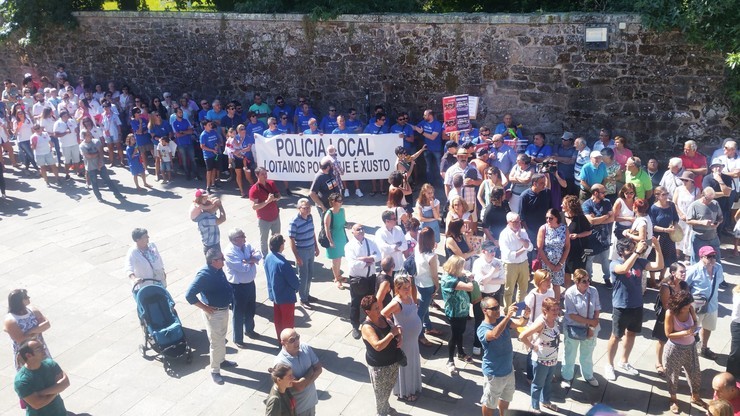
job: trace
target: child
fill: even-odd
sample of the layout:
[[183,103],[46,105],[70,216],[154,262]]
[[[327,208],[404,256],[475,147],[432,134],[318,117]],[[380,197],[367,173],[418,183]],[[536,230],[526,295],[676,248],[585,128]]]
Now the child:
[[137,191],[138,190],[144,190],[139,186],[138,177],[142,178],[145,187],[149,188],[151,187],[146,181],[145,170],[141,158],[141,152],[136,144],[136,140],[133,134],[129,134],[126,139],[126,153],[129,165],[129,170],[133,176]]
[[344,197],[349,197],[349,191],[344,184],[341,179],[341,175],[344,175],[344,170],[340,162],[338,161],[336,148],[331,144],[327,149],[329,157],[332,159],[333,167],[333,171],[335,178],[336,182],[339,184],[340,188],[338,191],[341,196],[342,192],[342,187],[344,187]]
[[160,159],[160,171],[162,175],[163,183],[171,182],[172,160],[176,151],[177,145],[166,136],[161,138],[157,147],[157,153]]

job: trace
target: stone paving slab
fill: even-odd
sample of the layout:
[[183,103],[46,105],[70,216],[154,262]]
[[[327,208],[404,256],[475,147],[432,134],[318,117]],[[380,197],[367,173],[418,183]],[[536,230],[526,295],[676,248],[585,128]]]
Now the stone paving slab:
[[[264,401],[272,384],[266,371],[277,351],[271,306],[266,294],[264,272],[258,269],[256,330],[263,336],[242,351],[227,343],[227,357],[240,363],[238,368],[223,373],[228,383],[217,387],[209,378],[207,339],[200,310],[185,303],[183,294],[198,269],[204,264],[197,228],[186,216],[195,184],[179,179],[167,186],[152,181],[155,188],[147,193],[135,193],[129,173],[114,167],[114,179],[123,183],[128,202],[120,205],[105,188],[102,193],[107,202],[100,205],[79,179],[61,187],[47,188],[40,179],[6,170],[9,200],[0,200],[0,293],[20,287],[28,288],[32,301],[53,323],[45,336],[54,357],[71,377],[71,387],[62,394],[69,410],[77,414],[102,415],[258,415],[264,413]],[[318,259],[311,293],[320,299],[313,311],[296,310],[296,324],[303,341],[313,346],[325,368],[316,383],[319,391],[318,415],[373,415],[374,401],[364,358],[364,345],[351,338],[348,317],[349,290],[338,291],[331,281],[330,264],[322,252]],[[142,336],[128,282],[122,271],[124,254],[131,243],[130,232],[135,227],[146,227],[163,256],[168,278],[168,288],[177,303],[177,309],[194,355],[193,364],[171,359],[167,364],[149,354],[145,360],[138,350]],[[610,293],[597,283],[605,311],[601,314],[602,328],[594,355],[596,377],[602,385],[594,389],[578,378],[568,393],[556,385],[552,395],[562,414],[582,415],[592,403],[603,402],[629,414],[669,414],[665,382],[659,379],[654,371],[655,348],[650,336],[655,317],[647,311],[642,335],[637,337],[631,360],[641,373],[638,378],[618,374],[618,380],[608,383],[602,377],[611,316]],[[403,403],[391,397],[391,405],[404,415],[479,415],[480,361],[465,365],[458,362],[460,376],[453,378],[446,372],[446,338],[429,338],[438,345],[421,348],[424,391],[416,403]],[[719,330],[713,334],[709,345],[722,357],[715,363],[702,358],[702,398],[710,398],[712,376],[723,369],[729,347],[729,315],[731,304],[731,288],[718,291],[721,304]],[[224,246],[228,229],[238,226],[246,231],[250,242],[259,244],[253,210],[229,184],[222,194],[228,220],[221,226]],[[0,348],[0,415],[22,415],[12,388],[13,370],[10,347]],[[384,197],[346,198],[347,218],[377,229]],[[523,374],[525,355],[523,345],[514,340],[517,390],[511,408],[526,409],[529,405],[528,385]],[[281,222],[284,231],[295,214],[295,197],[282,199]],[[679,390],[683,413],[703,414],[688,406],[689,390],[682,378]],[[726,280],[738,284],[736,258],[726,261]],[[465,336],[466,349],[472,349],[472,319]],[[646,296],[646,310],[651,311],[655,291]],[[432,320],[443,323],[443,315],[432,309]],[[304,183],[298,193],[307,194]]]

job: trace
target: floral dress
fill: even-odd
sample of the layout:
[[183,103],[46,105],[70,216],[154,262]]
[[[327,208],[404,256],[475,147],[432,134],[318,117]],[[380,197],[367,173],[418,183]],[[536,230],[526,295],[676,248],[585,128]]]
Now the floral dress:
[[[549,261],[554,264],[559,263],[563,253],[567,236],[565,224],[561,224],[556,228],[554,229],[547,225],[544,225],[545,231],[544,251]],[[547,270],[551,273],[552,280],[552,284],[562,286],[564,283],[564,267],[558,272],[553,271],[543,264],[543,268]]]

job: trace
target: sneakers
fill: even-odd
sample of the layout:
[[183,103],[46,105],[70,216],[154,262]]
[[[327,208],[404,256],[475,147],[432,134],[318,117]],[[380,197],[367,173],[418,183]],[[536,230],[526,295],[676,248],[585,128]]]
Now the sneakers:
[[702,347],[701,350],[700,355],[705,358],[712,360],[716,360],[718,357],[718,355],[712,351],[709,347]]
[[352,331],[352,337],[357,340],[361,338],[361,334],[359,330],[357,328],[353,328]]
[[610,365],[606,365],[604,369],[604,376],[606,380],[612,381],[616,381],[616,375],[614,371],[614,367]]
[[564,389],[571,389],[572,385],[572,380],[569,380],[563,379],[560,384],[561,388]]
[[473,347],[473,355],[478,356],[480,356],[482,353],[482,351],[480,347]]
[[215,383],[219,385],[223,385],[224,383],[224,381],[222,377],[219,373],[211,373],[212,378]]
[[350,197],[349,190],[345,188],[343,194],[344,198],[346,198]]
[[358,187],[355,192],[355,195],[358,197],[363,197],[364,195],[360,189]]
[[623,363],[619,364],[619,367],[620,371],[632,376],[639,376],[639,371],[632,366],[631,364],[626,362],[627,363]]
[[589,385],[593,387],[599,387],[599,383],[597,379],[596,378],[593,378],[586,380]]

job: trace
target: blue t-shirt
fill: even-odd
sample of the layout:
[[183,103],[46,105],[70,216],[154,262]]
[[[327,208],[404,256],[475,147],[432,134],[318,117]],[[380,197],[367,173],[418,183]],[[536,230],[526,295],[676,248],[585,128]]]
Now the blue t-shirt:
[[340,130],[338,127],[334,129],[331,133],[332,134],[352,134],[356,131],[349,129],[346,125],[344,130]]
[[304,115],[301,111],[298,115],[297,120],[297,125],[296,127],[297,131],[304,131],[308,129],[309,129],[309,123],[308,125],[310,119],[315,118],[309,111],[309,115]]
[[[173,121],[172,125],[174,132],[183,132],[189,130],[193,126],[187,119],[183,118],[182,120],[177,120]],[[177,146],[192,145],[192,135],[184,135],[175,139]]]
[[234,117],[228,117],[228,115],[225,116],[221,118],[220,125],[221,128],[224,129],[224,136],[230,127],[236,129],[239,124],[241,124],[241,120],[235,113]]
[[513,373],[513,348],[510,334],[509,325],[506,325],[501,335],[496,339],[489,341],[486,340],[486,333],[492,329],[505,319],[505,317],[499,317],[495,324],[491,324],[483,321],[477,329],[476,334],[481,343],[483,351],[482,366],[482,371],[485,376],[489,377],[493,376],[498,377],[502,377]]
[[358,119],[352,120],[348,118],[347,118],[345,122],[345,129],[350,133],[357,133],[362,132],[362,122]]
[[[201,133],[199,141],[201,145],[205,145],[208,149],[215,149],[220,142],[218,135],[215,129],[213,129],[209,132],[205,130]],[[203,154],[205,159],[211,159],[217,157],[214,153],[209,151],[203,150]]]
[[428,151],[429,150],[437,153],[441,153],[443,148],[442,139],[442,134],[443,126],[439,121],[435,120],[431,122],[423,121],[418,124],[417,127],[421,127],[424,131],[424,133],[431,134],[435,132],[439,133],[433,141],[425,137],[424,136],[424,141],[427,146]]
[[631,269],[625,274],[616,274],[614,271],[616,266],[623,264],[624,260],[620,258],[610,263],[610,272],[613,284],[612,299],[612,304],[614,308],[642,308],[644,304],[642,290],[642,276],[648,263],[647,259],[638,258]]
[[545,158],[552,155],[552,148],[548,145],[544,145],[540,147],[534,144],[529,144],[524,153],[533,158]]
[[279,120],[281,115],[284,114],[290,116],[294,114],[293,108],[289,106],[291,105],[286,104],[285,105],[281,107],[276,105],[273,109],[272,112],[272,116]]
[[254,134],[263,134],[267,128],[260,120],[255,123],[250,123],[245,126],[246,130],[246,136],[250,139],[253,144],[254,142]]
[[387,132],[383,130],[385,126],[381,126],[379,127],[374,123],[367,125],[364,130],[363,133],[370,134],[382,134]]
[[399,134],[403,133],[404,137],[403,142],[403,147],[408,150],[412,148],[414,144],[413,141],[410,142],[406,140],[406,137],[414,138],[414,132],[412,127],[408,123],[403,126],[398,124],[394,124],[391,128],[389,132]]
[[282,134],[291,134],[294,132],[293,127],[291,124],[285,125],[278,123],[277,126],[277,130]]
[[[152,144],[151,137],[148,131],[147,123],[142,119],[137,120],[132,118],[131,123],[131,129],[134,134],[136,141],[137,146],[150,145]],[[138,131],[140,124],[142,128],[142,134],[138,134]]]
[[336,116],[334,117],[324,116],[319,126],[319,129],[323,132],[328,132],[332,131],[338,127],[338,124],[336,120]]
[[[494,134],[501,134],[505,133],[508,129],[504,123],[500,123],[495,127]],[[515,129],[515,133],[516,135],[519,139],[523,139],[523,135],[520,129],[515,127],[512,127],[512,129]],[[512,139],[514,138],[509,138]]]
[[168,136],[173,131],[168,121],[163,120],[161,124],[152,126],[151,133],[155,137],[159,137],[159,138]]
[[312,134],[318,134],[323,133],[318,128],[314,131],[313,132],[310,128],[303,131],[303,134],[307,135]]
[[[565,164],[559,162],[557,169],[559,174],[561,178],[567,181],[573,180],[575,176],[574,168],[575,164]],[[577,151],[575,147],[573,146],[567,149],[560,146],[557,146],[554,153],[557,157],[571,158],[576,155]]]
[[203,122],[208,119],[208,110],[200,110],[198,113],[198,122],[202,123]]
[[590,162],[584,165],[581,169],[579,179],[587,182],[591,186],[598,183],[603,183],[607,176],[606,167],[604,163],[600,163],[598,168],[595,168],[593,164]]
[[220,121],[227,115],[227,112],[223,109],[222,109],[218,112],[217,112],[212,109],[207,111],[206,117],[208,120],[221,122]]
[[[262,136],[268,138],[276,136],[283,134],[279,129],[275,130],[274,132],[269,129],[267,129],[263,131],[261,134]],[[253,141],[255,140],[253,139],[252,139]]]

